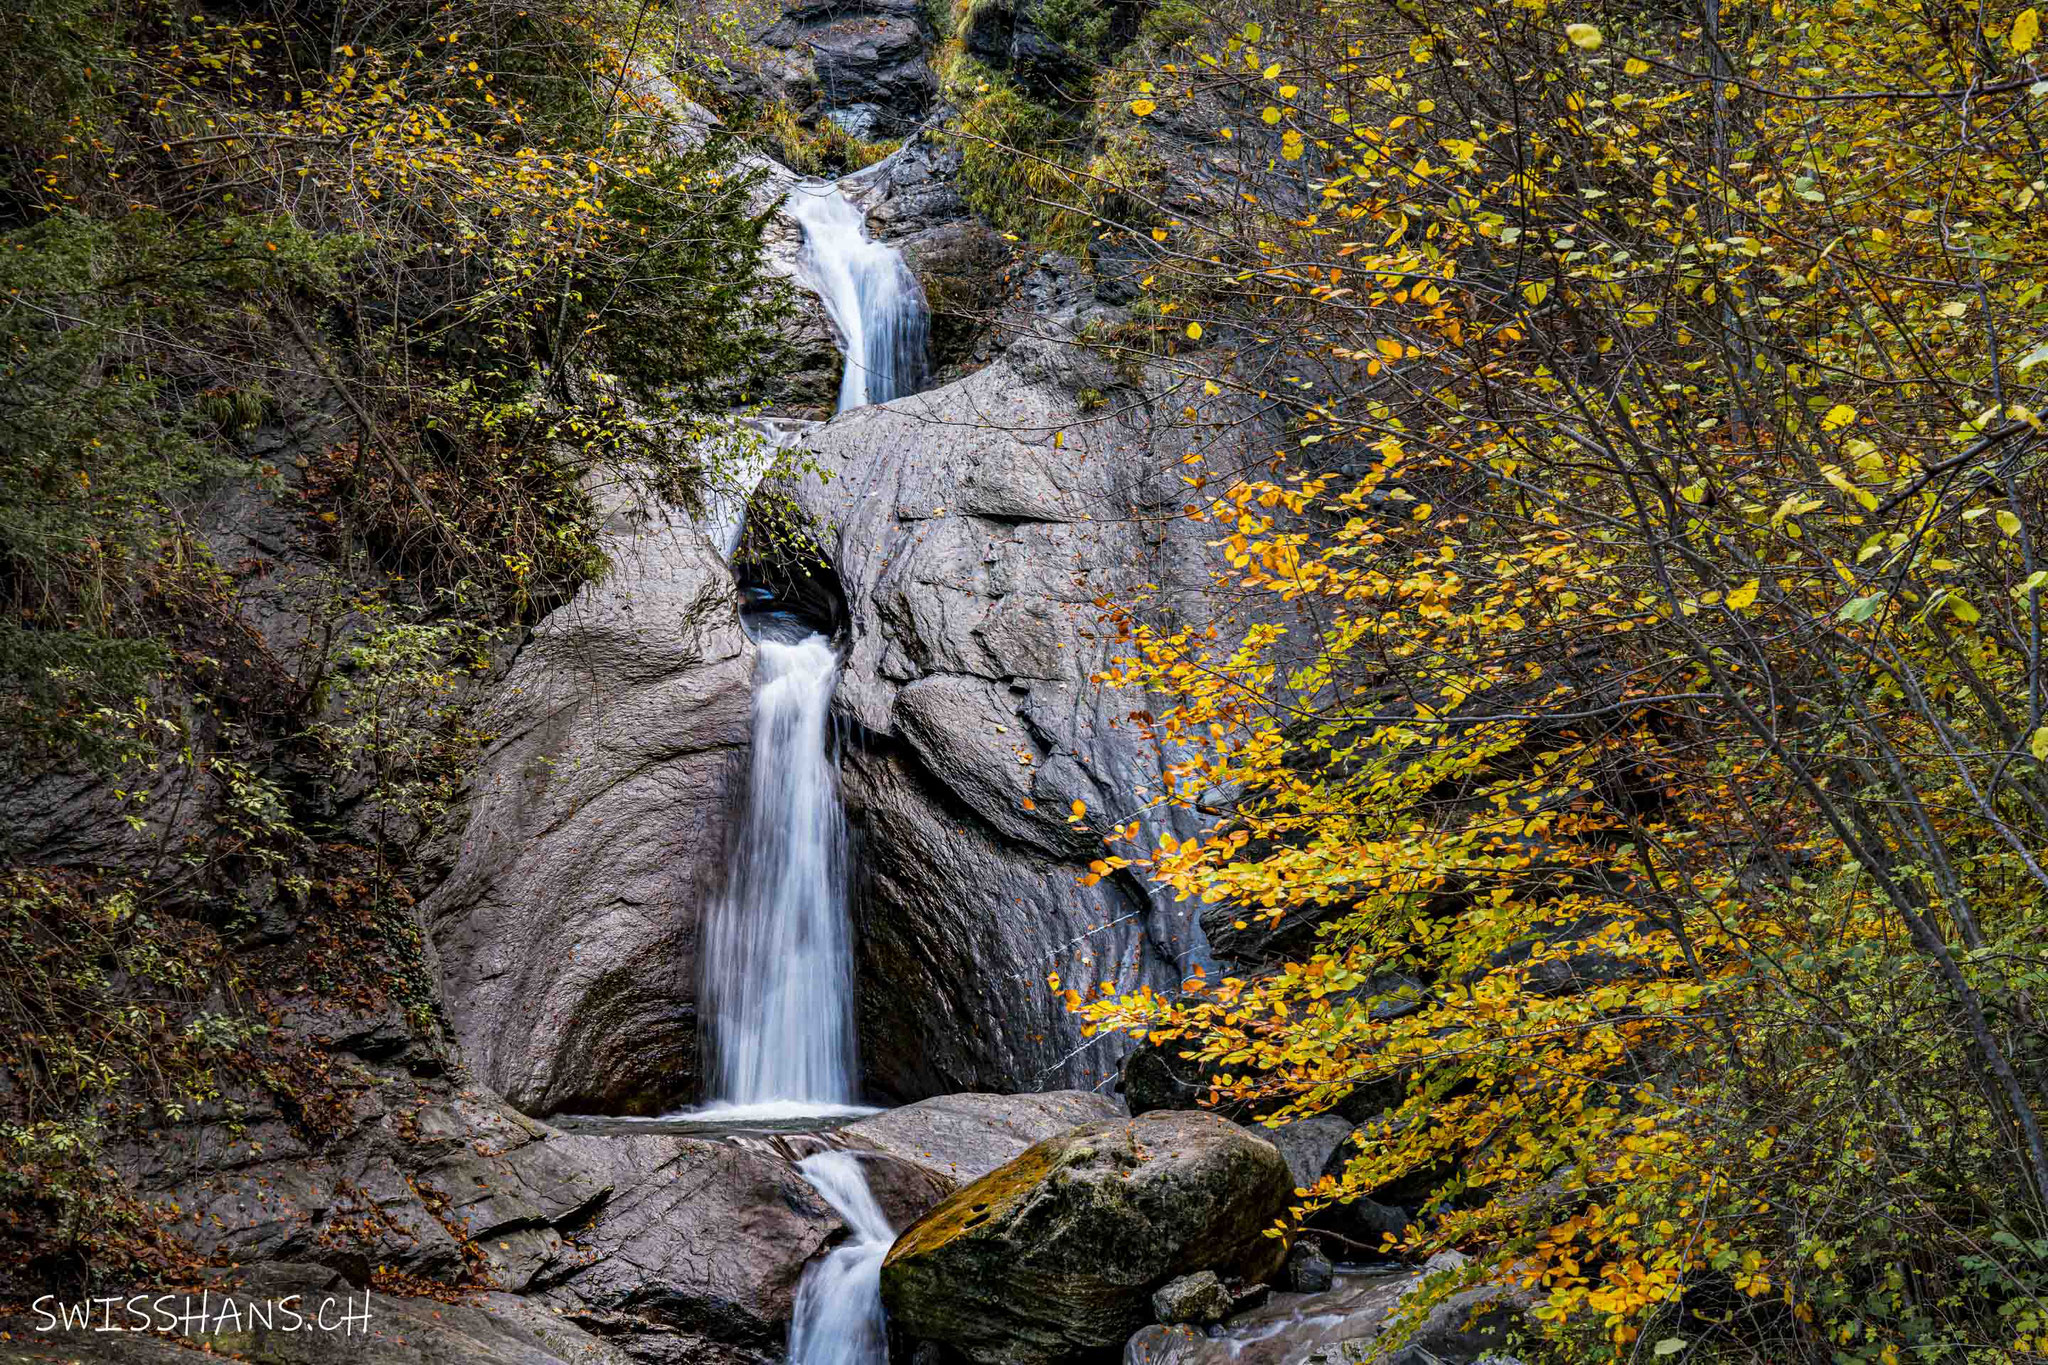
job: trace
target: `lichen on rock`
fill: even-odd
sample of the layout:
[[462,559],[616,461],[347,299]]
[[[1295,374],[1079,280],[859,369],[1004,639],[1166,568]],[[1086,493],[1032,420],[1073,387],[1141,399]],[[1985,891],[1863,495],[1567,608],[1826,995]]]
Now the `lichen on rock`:
[[912,1338],[940,1342],[981,1365],[1040,1365],[1118,1346],[1152,1317],[1151,1293],[1171,1279],[1205,1269],[1227,1279],[1262,1281],[1281,1264],[1287,1243],[1269,1233],[1293,1186],[1284,1162],[1271,1144],[1210,1114],[1164,1112],[1091,1123],[1045,1141],[942,1202],[900,1236],[883,1267],[883,1295],[894,1324]]

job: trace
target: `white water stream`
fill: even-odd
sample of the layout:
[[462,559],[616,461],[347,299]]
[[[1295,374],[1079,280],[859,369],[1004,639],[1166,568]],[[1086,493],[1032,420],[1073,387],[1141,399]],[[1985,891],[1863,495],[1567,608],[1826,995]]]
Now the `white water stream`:
[[855,1104],[857,1081],[853,1020],[851,947],[846,898],[846,835],[830,741],[830,705],[839,663],[827,640],[816,636],[759,640],[749,795],[723,893],[710,908],[703,939],[703,1002],[712,1113],[740,1110],[760,1118],[838,1112]]
[[[723,893],[710,908],[703,931],[701,1001],[710,1101],[695,1117],[739,1121],[783,1120],[859,1112],[851,938],[847,900],[847,840],[831,743],[830,706],[840,662],[827,639],[799,628],[759,630],[749,795]],[[819,295],[842,340],[846,357],[837,409],[841,412],[913,392],[923,377],[927,322],[923,293],[896,250],[867,239],[863,215],[834,185],[799,185],[785,205],[805,233],[799,278]],[[788,1341],[790,1365],[885,1365],[887,1354],[879,1269],[895,1236],[854,1155],[826,1150],[800,1162],[800,1172],[844,1219],[853,1236],[804,1271]],[[760,459],[739,470],[739,495],[714,506],[714,533],[728,559],[737,544],[752,487],[797,433],[767,426]]]
[[[924,377],[929,316],[922,289],[896,249],[867,238],[864,215],[834,182],[803,182],[790,189],[782,207],[804,232],[804,246],[797,263],[797,279],[820,298],[843,344],[844,362],[836,411],[842,412],[915,392]],[[740,418],[737,424],[758,436],[750,452],[732,461],[710,494],[706,529],[729,560],[738,546],[747,503],[782,451],[798,443],[813,424],[795,418]]]
[[[799,630],[760,640],[753,714],[753,751],[749,799],[724,891],[705,918],[702,997],[710,1102],[700,1117],[777,1119],[845,1113],[857,1100],[850,933],[846,900],[846,837],[830,743],[829,709],[839,661],[826,639]],[[820,296],[845,346],[840,412],[912,392],[922,377],[927,324],[922,292],[897,251],[867,238],[864,216],[833,183],[796,185],[784,205],[806,235],[799,277]],[[746,501],[781,449],[800,439],[803,427],[773,420],[753,422],[761,437],[758,459],[744,462],[730,491],[714,498],[710,528],[728,557],[738,543]]]
[[845,1220],[852,1236],[806,1268],[798,1290],[789,1340],[788,1365],[881,1365],[887,1358],[884,1315],[880,1295],[880,1271],[895,1234],[868,1186],[856,1155],[835,1150],[818,1153],[801,1161],[799,1171]]
[[926,305],[917,281],[894,248],[871,240],[866,235],[864,213],[846,198],[838,185],[819,182],[796,185],[785,201],[786,211],[802,226],[806,240],[798,277],[820,297],[843,342],[845,361],[838,405],[840,413],[914,392],[923,375],[928,324]]

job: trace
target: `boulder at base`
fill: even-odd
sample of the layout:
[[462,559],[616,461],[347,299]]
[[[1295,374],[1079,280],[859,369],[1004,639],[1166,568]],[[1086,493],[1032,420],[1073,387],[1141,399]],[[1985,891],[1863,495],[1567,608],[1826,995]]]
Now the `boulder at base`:
[[1037,1143],[1092,1121],[1121,1117],[1117,1104],[1106,1097],[1083,1091],[1056,1091],[1016,1095],[964,1093],[938,1096],[890,1110],[838,1130],[840,1145],[884,1153],[923,1165],[947,1176],[954,1187],[977,1179],[1015,1159]]
[[1168,1281],[1201,1269],[1248,1281],[1264,1280],[1282,1263],[1286,1244],[1265,1234],[1294,1188],[1285,1163],[1272,1144],[1212,1114],[1166,1110],[1133,1118],[1097,1121],[1041,1142],[940,1203],[898,1239],[883,1266],[882,1294],[893,1324],[912,1338],[944,1343],[981,1365],[1042,1365],[1116,1347],[1152,1318],[1151,1293]]

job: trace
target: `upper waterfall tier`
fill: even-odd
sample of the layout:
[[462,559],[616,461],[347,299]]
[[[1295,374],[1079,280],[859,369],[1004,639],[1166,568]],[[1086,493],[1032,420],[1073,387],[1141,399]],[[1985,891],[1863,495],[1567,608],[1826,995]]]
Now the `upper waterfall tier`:
[[872,241],[866,236],[864,216],[833,183],[804,183],[792,188],[785,207],[802,227],[806,238],[798,277],[819,296],[842,339],[845,361],[837,410],[843,411],[913,393],[923,380],[928,323],[926,304],[916,279],[894,248]]

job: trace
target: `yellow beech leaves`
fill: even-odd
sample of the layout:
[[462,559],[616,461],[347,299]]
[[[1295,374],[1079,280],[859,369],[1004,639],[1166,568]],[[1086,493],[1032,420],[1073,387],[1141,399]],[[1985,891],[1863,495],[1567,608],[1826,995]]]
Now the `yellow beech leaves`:
[[[1873,0],[1718,7],[1715,35],[1694,14],[1571,22],[1552,4],[1404,8],[1407,30],[1368,34],[1338,9],[1198,32],[1152,75],[1158,95],[1217,127],[1218,173],[1178,162],[1172,249],[1148,256],[1141,316],[1153,370],[1206,453],[1185,505],[1217,556],[1210,612],[1113,602],[1119,660],[1102,681],[1145,700],[1130,715],[1176,758],[1152,801],[1201,832],[1164,840],[1125,823],[1086,875],[1131,869],[1202,917],[1232,967],[1184,988],[1086,1001],[1089,1026],[1145,1036],[1200,1070],[1211,1096],[1282,1121],[1343,1106],[1358,1117],[1357,1160],[1299,1194],[1291,1224],[1358,1197],[1404,1208],[1398,1253],[1476,1252],[1474,1274],[1525,1289],[1562,1359],[1888,1360],[2046,1348],[2048,1166],[2037,993],[2048,985],[2048,635],[2042,627],[2048,228],[2038,141],[2037,8],[1908,17]],[[1246,354],[1173,348],[1192,311]],[[1262,433],[1240,460],[1209,443],[1255,411]]]

